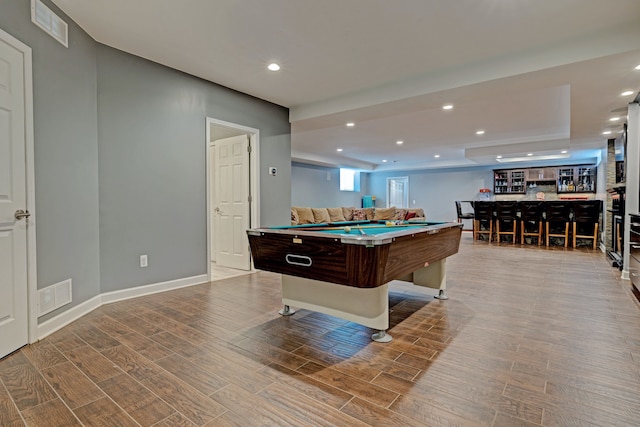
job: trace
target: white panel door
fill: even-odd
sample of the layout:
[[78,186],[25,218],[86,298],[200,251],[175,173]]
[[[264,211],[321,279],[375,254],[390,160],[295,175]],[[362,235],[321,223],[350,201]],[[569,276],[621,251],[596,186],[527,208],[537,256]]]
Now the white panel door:
[[23,53],[4,40],[4,35],[0,33],[0,358],[28,343],[28,313],[27,258],[27,218],[17,220],[15,216],[17,211],[26,209],[26,174],[25,91]]
[[214,141],[215,153],[214,170],[215,168],[214,185],[215,190],[214,197],[215,203],[213,211],[216,233],[213,237],[216,241],[216,263],[221,266],[245,270],[250,270],[250,254],[246,232],[249,227],[249,214],[250,210],[249,195],[249,139],[247,134]]

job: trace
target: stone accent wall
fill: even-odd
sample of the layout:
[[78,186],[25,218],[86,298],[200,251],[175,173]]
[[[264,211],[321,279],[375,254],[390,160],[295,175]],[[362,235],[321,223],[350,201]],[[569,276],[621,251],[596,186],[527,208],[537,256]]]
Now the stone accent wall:
[[[607,190],[616,186],[616,169],[615,146],[615,139],[609,139],[607,143],[606,185],[605,187]],[[605,217],[604,221],[605,235],[605,241],[606,249],[609,250],[613,248],[612,243],[613,238],[612,221],[612,215],[611,211],[612,207],[612,200],[611,193],[607,193],[605,208]]]

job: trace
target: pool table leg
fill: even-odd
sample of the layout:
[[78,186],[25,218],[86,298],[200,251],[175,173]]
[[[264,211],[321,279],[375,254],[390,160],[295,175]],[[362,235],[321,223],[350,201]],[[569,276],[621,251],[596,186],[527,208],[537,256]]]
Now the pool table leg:
[[293,315],[296,311],[292,309],[291,309],[289,305],[284,305],[284,308],[278,312],[280,315],[284,316],[288,316]]
[[372,334],[371,338],[373,341],[385,343],[392,341],[392,337],[391,336],[387,334],[385,330],[381,330],[376,333]]
[[437,299],[446,300],[450,298],[445,294],[445,289],[440,289],[438,295],[437,295],[433,297]]
[[360,288],[282,274],[282,302],[286,308],[279,313],[282,314],[287,313],[287,308],[291,306],[301,309],[306,309],[338,317],[377,330],[372,339],[379,342],[391,342],[391,336],[387,335],[386,331],[389,327],[389,307],[388,284],[372,288]]
[[448,298],[445,292],[446,288],[446,258],[441,259],[441,260],[433,262],[429,265],[414,272],[413,275],[412,280],[415,285],[438,289],[438,295],[433,297],[442,300],[447,300]]

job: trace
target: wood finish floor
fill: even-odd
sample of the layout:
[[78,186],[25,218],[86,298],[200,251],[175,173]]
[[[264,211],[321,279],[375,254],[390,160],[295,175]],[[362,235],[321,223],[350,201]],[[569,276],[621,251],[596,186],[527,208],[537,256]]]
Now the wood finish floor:
[[303,309],[287,319],[276,314],[281,307],[278,274],[258,273],[106,305],[48,337],[0,360],[0,426],[353,426],[637,426],[640,422],[640,305],[603,254],[586,249],[540,248],[473,242],[465,232],[460,252],[448,260],[448,301],[433,300],[434,291],[394,281],[390,298],[393,342],[385,344],[370,342],[370,329]]

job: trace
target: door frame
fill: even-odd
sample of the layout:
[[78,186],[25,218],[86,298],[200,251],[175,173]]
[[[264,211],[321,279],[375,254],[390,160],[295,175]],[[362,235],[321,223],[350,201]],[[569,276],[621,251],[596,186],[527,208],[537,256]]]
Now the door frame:
[[37,342],[37,324],[38,320],[37,311],[38,300],[37,283],[36,238],[36,225],[37,221],[35,203],[35,182],[34,139],[33,92],[32,49],[28,46],[4,31],[0,28],[0,39],[23,54],[24,104],[25,127],[24,131],[25,139],[25,157],[26,193],[26,208],[31,214],[28,219],[26,231],[27,235],[27,283],[28,343]]
[[400,176],[398,177],[390,177],[386,178],[386,200],[387,208],[391,207],[391,192],[390,183],[395,180],[396,181],[401,181],[406,183],[406,187],[405,191],[404,196],[403,206],[394,206],[400,208],[409,208],[409,176]]
[[[210,160],[212,152],[212,138],[215,138],[211,131],[212,126],[223,126],[238,131],[238,134],[244,134],[248,135],[251,149],[249,156],[249,194],[251,198],[249,217],[249,226],[253,228],[259,226],[260,222],[260,193],[259,189],[260,181],[260,155],[260,142],[259,129],[249,127],[217,119],[210,117],[206,117],[206,138],[205,142],[206,152],[206,184],[207,244],[207,275],[210,282],[212,278],[211,264],[212,256],[213,227],[211,219],[212,209],[211,191],[211,183],[213,171],[213,166]],[[250,260],[250,267],[253,271],[253,264]]]

